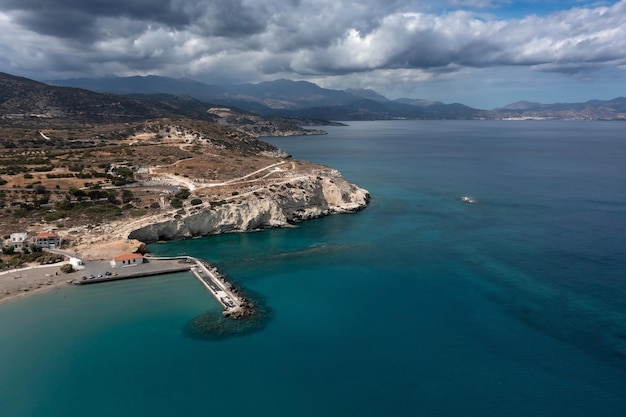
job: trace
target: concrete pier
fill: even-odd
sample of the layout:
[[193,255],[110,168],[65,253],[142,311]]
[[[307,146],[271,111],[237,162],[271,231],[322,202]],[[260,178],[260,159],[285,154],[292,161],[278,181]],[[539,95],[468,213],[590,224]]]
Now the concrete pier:
[[171,258],[167,259],[152,258],[141,264],[130,265],[126,267],[116,268],[111,268],[110,262],[88,262],[86,268],[82,271],[83,277],[74,281],[74,284],[82,285],[119,280],[137,278],[179,272],[189,271],[192,266],[188,263],[184,263],[177,259]]
[[253,311],[249,302],[243,297],[237,294],[237,290],[233,285],[226,281],[217,270],[217,269],[195,258],[189,257],[188,262],[193,263],[192,272],[215,298],[225,309],[224,315],[235,318],[241,318],[253,314]]
[[73,281],[74,284],[83,285],[111,281],[187,271],[191,271],[205,287],[209,292],[224,308],[224,316],[236,319],[252,315],[254,311],[250,302],[239,294],[237,289],[222,276],[216,268],[194,257],[180,256],[182,257],[146,257],[146,262],[139,264],[135,264],[120,268],[115,268],[113,273],[105,270],[105,263],[90,262],[89,269],[93,271],[95,264],[101,264],[96,274],[85,275],[80,279]]

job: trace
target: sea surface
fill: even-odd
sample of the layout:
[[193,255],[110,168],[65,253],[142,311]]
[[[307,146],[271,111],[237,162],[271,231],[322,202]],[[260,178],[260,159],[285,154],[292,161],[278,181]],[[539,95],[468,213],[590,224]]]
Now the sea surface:
[[[626,416],[626,123],[612,122],[536,121],[514,122],[476,121],[380,121],[351,123],[346,127],[326,127],[327,136],[268,139],[297,158],[336,167],[350,181],[370,191],[372,204],[362,212],[308,221],[292,228],[149,245],[155,255],[193,255],[213,263],[266,309],[259,326],[248,332],[204,338],[189,332],[189,323],[199,316],[221,313],[218,305],[190,272],[58,290],[0,305],[0,417],[146,416],[379,417]],[[477,203],[462,203],[461,196],[472,196]]]

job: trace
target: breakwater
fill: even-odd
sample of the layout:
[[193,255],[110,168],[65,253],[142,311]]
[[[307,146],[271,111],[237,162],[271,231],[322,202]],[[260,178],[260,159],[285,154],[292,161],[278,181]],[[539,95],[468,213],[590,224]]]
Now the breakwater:
[[195,265],[191,269],[192,272],[201,282],[224,308],[224,316],[236,319],[242,318],[256,314],[251,302],[241,295],[238,288],[224,278],[224,277],[215,267],[196,258],[188,257],[187,260]]

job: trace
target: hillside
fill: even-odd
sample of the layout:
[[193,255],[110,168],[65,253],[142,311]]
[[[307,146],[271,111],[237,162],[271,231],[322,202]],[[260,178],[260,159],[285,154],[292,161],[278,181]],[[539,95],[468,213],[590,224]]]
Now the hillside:
[[53,86],[0,72],[0,118],[3,128],[39,127],[44,128],[54,127],[59,128],[76,127],[86,124],[123,123],[162,118],[187,118],[219,123],[223,125],[230,126],[258,137],[296,135],[322,134],[325,132],[308,130],[300,127],[304,122],[290,118],[275,116],[267,119],[236,108],[229,108],[229,113],[221,117],[207,110],[217,106],[186,95],[175,95],[163,93],[142,94],[138,93],[124,96],[108,93],[98,93],[80,88]]
[[[156,234],[158,238],[180,238],[231,231],[284,226],[309,218],[340,212],[356,211],[367,205],[368,193],[347,182],[333,169],[293,159],[281,150],[256,138],[265,134],[299,134],[300,128],[289,119],[267,119],[222,107],[209,107],[195,99],[159,95],[148,98],[125,98],[73,88],[52,87],[26,79],[0,74],[3,89],[0,104],[0,231],[3,237],[15,232],[58,231],[70,249],[86,256],[98,257],[99,247],[127,240],[131,234],[150,240]],[[160,224],[165,224],[163,231],[145,232]],[[203,118],[187,117],[200,112]]]
[[278,116],[296,118],[309,118],[322,120],[438,119],[573,119],[596,120],[625,120],[624,97],[611,100],[591,100],[584,103],[562,103],[546,104],[523,101],[492,110],[477,109],[458,103],[446,104],[440,101],[415,98],[405,98],[391,100],[371,89],[357,89],[335,90],[320,87],[313,83],[302,81],[279,80],[254,84],[228,85],[211,85],[187,79],[177,79],[154,76],[147,77],[107,78],[56,80],[54,84],[86,88],[97,91],[121,94],[148,94],[163,93],[177,95],[184,94],[201,101],[239,109],[262,116]]
[[545,119],[571,119],[594,120],[626,120],[626,98],[621,97],[610,100],[592,100],[582,103],[564,103],[546,104],[524,101],[520,101],[495,110],[491,113],[497,114],[500,118],[522,118]]
[[102,94],[78,88],[56,87],[0,72],[0,116],[3,126],[48,126],[52,124],[56,126],[68,126],[87,123],[120,122],[127,122],[164,117],[192,117],[212,121],[212,117],[200,112],[174,108],[160,103],[150,103],[110,94]]
[[313,83],[302,81],[280,80],[250,84],[217,86],[194,82],[195,92],[189,89],[190,81],[186,79],[177,80],[165,77],[148,76],[143,77],[57,80],[50,82],[57,85],[68,85],[120,94],[127,94],[131,84],[133,93],[151,94],[157,91],[170,94],[187,94],[200,101],[216,103],[222,106],[234,107],[263,116],[278,116],[322,120],[372,120],[405,118],[414,119],[454,119],[481,118],[485,117],[484,111],[457,104],[446,105],[437,101],[427,108],[423,104],[424,100],[390,100],[374,91],[362,89],[335,90],[320,87]]

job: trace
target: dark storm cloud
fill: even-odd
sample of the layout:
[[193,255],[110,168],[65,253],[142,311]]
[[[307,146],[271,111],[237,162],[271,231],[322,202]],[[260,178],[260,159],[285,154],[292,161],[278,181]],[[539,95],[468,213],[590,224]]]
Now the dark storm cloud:
[[167,75],[211,74],[213,78],[239,79],[248,81],[274,77],[306,77],[372,73],[378,71],[411,71],[414,78],[425,79],[469,68],[524,67],[566,74],[589,71],[602,66],[623,68],[626,64],[623,52],[626,48],[626,0],[605,7],[599,6],[574,8],[550,14],[500,17],[477,12],[477,7],[506,3],[487,0],[447,0],[447,6],[462,4],[472,8],[453,8],[449,11],[438,2],[402,0],[102,0],[3,0],[0,4],[0,23],[4,31],[0,44],[3,68],[49,68],[52,62],[56,73],[120,74],[151,73]]
[[224,0],[204,1],[182,0],[18,0],[7,0],[0,6],[0,10],[14,13],[15,21],[27,29],[36,33],[63,38],[95,40],[107,29],[100,27],[104,18],[110,25],[112,19],[121,18],[136,21],[140,26],[150,24],[161,25],[179,30],[193,27],[194,31],[205,36],[229,36],[248,35],[260,32],[264,29],[267,16],[261,1],[256,5],[244,5],[241,0]]

